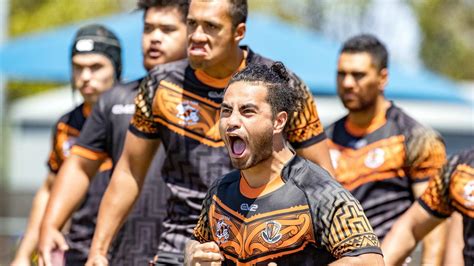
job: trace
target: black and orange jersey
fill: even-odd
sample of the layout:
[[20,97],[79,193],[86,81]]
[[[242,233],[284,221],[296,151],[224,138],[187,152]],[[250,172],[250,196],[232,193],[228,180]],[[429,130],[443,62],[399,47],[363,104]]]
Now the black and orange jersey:
[[440,218],[445,218],[451,215],[452,211],[457,211],[462,214],[463,218],[464,254],[465,265],[474,265],[474,147],[451,156],[443,170],[443,174],[430,180],[428,187],[418,201],[423,208],[431,214]]
[[[140,87],[140,91],[136,99],[136,112],[132,120],[129,130],[136,135],[143,138],[159,138],[166,151],[166,157],[162,171],[162,176],[170,189],[172,194],[168,202],[168,212],[165,224],[165,231],[160,241],[160,250],[165,252],[182,253],[186,241],[190,236],[199,216],[201,203],[209,186],[213,181],[231,170],[231,164],[218,129],[219,112],[225,88],[231,77],[217,80],[207,75],[202,70],[193,70],[186,59],[158,66],[151,71]],[[288,134],[288,138],[295,148],[305,147],[325,139],[324,131],[319,119],[313,99],[307,87],[297,76],[293,74],[291,84],[297,88],[305,91],[307,95],[305,109],[293,118]],[[243,47],[246,52],[246,58],[239,67],[254,63],[269,64],[272,62],[254,53],[249,48]]]
[[[163,159],[163,155],[157,155],[152,164],[153,168],[148,173],[140,196],[113,244],[110,261],[111,265],[146,265],[151,258],[155,255],[162,229],[162,225],[165,214],[167,189],[159,174],[159,169]],[[92,160],[101,160],[106,157],[112,158],[114,167],[117,163],[122,152],[126,134],[132,116],[135,110],[134,101],[141,79],[123,84],[119,84],[114,88],[102,94],[95,106],[81,131],[81,134],[70,153]],[[96,204],[98,208],[103,192],[97,196]]]
[[213,241],[218,244],[225,257],[224,265],[266,265],[270,262],[274,262],[278,265],[325,265],[344,256],[356,256],[368,253],[381,253],[378,241],[358,201],[323,169],[307,160],[294,156],[284,167],[280,176],[260,188],[251,188],[240,171],[236,170],[215,181],[209,190],[204,201],[200,218],[192,237],[202,243]]
[[[95,226],[95,217],[98,211],[98,204],[101,200],[96,196],[102,195],[106,188],[110,174],[111,160],[106,160],[101,164],[100,171],[95,177],[88,190],[86,199],[82,202],[80,206],[73,214],[71,218],[71,225],[69,231],[66,236],[70,249],[66,253],[66,263],[71,264],[86,263],[89,249]],[[71,149],[76,142],[80,135],[85,122],[91,111],[90,107],[83,103],[61,117],[54,127],[52,146],[48,162],[48,166],[51,172],[57,174],[64,161],[71,153]]]
[[362,130],[354,126],[347,120],[347,116],[337,121],[328,128],[327,132],[329,139],[330,154],[335,170],[336,179],[360,201],[376,235],[382,240],[388,232],[397,218],[408,209],[415,199],[412,189],[413,183],[428,181],[429,178],[438,176],[445,161],[445,146],[439,135],[434,131],[421,125],[392,103],[386,112],[374,119],[374,123],[367,129]]

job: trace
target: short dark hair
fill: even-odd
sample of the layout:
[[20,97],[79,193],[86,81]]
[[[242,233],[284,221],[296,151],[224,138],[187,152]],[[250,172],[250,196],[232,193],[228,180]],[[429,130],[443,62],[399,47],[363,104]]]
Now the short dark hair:
[[248,7],[247,0],[227,0],[230,5],[230,15],[232,20],[232,24],[234,28],[237,27],[238,24],[242,23],[246,23],[248,14]]
[[380,41],[374,36],[370,34],[362,34],[352,37],[344,42],[343,46],[339,54],[346,53],[353,53],[366,52],[370,54],[374,63],[378,70],[382,69],[387,68],[388,64],[388,52],[384,44]]
[[284,111],[288,113],[289,120],[292,118],[294,113],[300,111],[304,100],[304,95],[301,90],[299,90],[289,84],[290,78],[290,74],[285,67],[282,62],[275,62],[269,66],[262,64],[251,64],[239,72],[233,75],[228,85],[240,81],[264,85],[267,89],[267,102],[271,105],[273,117],[280,112]]
[[186,18],[188,13],[190,0],[138,0],[137,3],[138,8],[143,10],[146,12],[150,8],[154,7],[163,8],[175,8],[180,12],[182,16],[182,20],[185,21]]

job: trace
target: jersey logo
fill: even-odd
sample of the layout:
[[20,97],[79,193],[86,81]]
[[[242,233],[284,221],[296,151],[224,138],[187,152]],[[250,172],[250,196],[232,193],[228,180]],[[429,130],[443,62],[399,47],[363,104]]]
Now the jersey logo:
[[467,202],[466,203],[467,207],[470,207],[474,205],[474,181],[469,181],[464,187],[464,195],[463,195]]
[[222,99],[224,95],[224,94],[223,90],[222,92],[210,91],[208,94],[209,97],[212,98],[217,98]]
[[281,239],[282,235],[280,234],[281,224],[275,221],[271,221],[267,222],[261,234],[262,238],[268,243],[273,244],[277,242]]
[[216,225],[216,237],[218,238],[218,242],[221,243],[226,243],[229,238],[229,225],[224,221],[227,219],[222,219],[218,221]]
[[250,204],[244,203],[243,202],[240,206],[240,209],[243,211],[256,211],[258,209],[258,205],[254,204],[248,205]]
[[125,114],[133,114],[135,111],[135,105],[133,104],[117,104],[113,106],[111,112],[116,115]]
[[383,149],[377,148],[368,152],[367,156],[364,162],[367,167],[374,169],[379,167],[384,164],[385,158],[384,160],[385,153]]
[[181,120],[180,123],[186,125],[192,125],[196,124],[199,120],[199,118],[198,114],[199,110],[198,103],[193,101],[185,101],[176,106],[177,112],[178,110],[177,117]]

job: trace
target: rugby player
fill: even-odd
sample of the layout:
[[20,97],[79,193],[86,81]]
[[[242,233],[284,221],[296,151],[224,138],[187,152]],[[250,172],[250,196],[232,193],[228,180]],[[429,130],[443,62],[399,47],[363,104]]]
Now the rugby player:
[[[384,97],[384,90],[388,80],[388,53],[384,45],[373,35],[358,35],[351,38],[344,43],[339,55],[337,73],[337,89],[339,97],[349,113],[330,126],[327,131],[329,140],[331,158],[336,172],[336,179],[359,200],[378,238],[381,242],[398,217],[403,214],[423,192],[429,179],[438,176],[445,161],[445,146],[440,136],[433,130],[423,126],[390,101]],[[435,263],[441,260],[443,248],[444,231],[442,227],[433,239],[425,241],[423,260],[426,263]]]
[[[474,147],[470,149],[454,154],[449,160],[443,170],[443,174],[431,179],[427,188],[419,199],[410,207],[408,211],[399,218],[392,229],[383,242],[382,247],[386,258],[384,258],[388,265],[401,265],[414,248],[418,242],[446,218],[456,211],[462,215],[462,221],[463,239],[460,239],[462,243],[454,243],[462,246],[464,243],[463,254],[464,265],[474,265]],[[458,260],[455,265],[461,265]]]
[[271,262],[281,265],[326,265],[333,262],[343,264],[384,265],[377,238],[356,199],[319,166],[298,156],[285,139],[284,129],[289,119],[298,107],[300,93],[288,85],[289,75],[282,63],[277,62],[269,67],[262,64],[250,65],[242,71],[233,76],[225,93],[221,106],[219,128],[231,161],[235,170],[216,180],[210,187],[203,204],[203,209],[197,226],[194,231],[194,239],[188,242],[186,250],[186,265],[197,265],[222,261],[224,265],[266,265]]
[[[49,172],[45,181],[36,194],[34,199],[27,230],[22,240],[12,265],[30,265],[30,257],[37,247],[41,220],[44,215],[47,203],[52,194],[52,185],[58,182],[57,177],[62,169],[63,163],[70,154],[70,150],[76,141],[87,118],[90,114],[93,105],[97,102],[100,95],[111,88],[119,81],[121,74],[121,47],[118,39],[113,32],[101,25],[88,25],[78,30],[73,41],[71,62],[72,66],[72,87],[78,90],[84,99],[83,103],[61,117],[55,126],[54,130],[52,146],[48,162]],[[66,254],[66,261],[70,264],[77,264],[84,263],[87,257],[94,226],[94,218],[98,211],[98,201],[95,197],[104,193],[110,173],[104,172],[98,175],[88,191],[88,197],[74,213],[70,229],[68,234],[69,250]],[[103,160],[101,164],[101,171],[110,169],[111,165],[110,161]]]
[[[128,126],[135,108],[134,99],[138,90],[138,86],[142,79],[123,84],[114,89],[104,94],[94,108],[89,118],[81,132],[81,136],[71,150],[72,155],[65,164],[64,169],[58,178],[61,182],[51,197],[45,217],[43,221],[40,247],[43,257],[48,257],[52,246],[59,242],[53,236],[60,236],[59,231],[62,224],[67,220],[68,215],[83,198],[87,187],[104,158],[110,157],[115,165],[120,156]],[[159,170],[163,155],[157,155],[154,161],[156,170],[150,172],[144,187],[144,191],[116,241],[110,257],[112,265],[145,265],[156,253],[164,215],[165,205],[166,186],[161,180]],[[178,1],[156,0],[139,0],[138,7],[144,10],[144,29],[142,37],[143,65],[148,70],[159,64],[185,58],[186,54],[186,27],[185,20],[189,4],[187,0]]]
[[[219,108],[222,101],[223,91],[233,73],[249,64],[268,64],[272,62],[253,52],[250,48],[238,45],[245,35],[247,11],[247,2],[242,0],[211,1],[191,0],[187,19],[188,41],[188,59],[155,67],[141,84],[136,101],[136,111],[127,134],[123,153],[115,169],[111,182],[102,202],[89,260],[90,265],[100,265],[106,262],[105,255],[114,236],[140,192],[146,171],[157,148],[162,144],[167,154],[161,174],[171,191],[168,203],[168,211],[158,251],[158,263],[170,265],[173,260],[179,265],[183,263],[183,252],[185,244],[191,235],[199,217],[202,201],[210,184],[218,177],[230,171],[231,165],[218,130]],[[323,128],[319,120],[314,102],[306,86],[296,75],[292,74],[291,85],[305,93],[305,110],[293,117],[288,132],[288,139],[299,154],[314,161],[330,171],[332,170]]]

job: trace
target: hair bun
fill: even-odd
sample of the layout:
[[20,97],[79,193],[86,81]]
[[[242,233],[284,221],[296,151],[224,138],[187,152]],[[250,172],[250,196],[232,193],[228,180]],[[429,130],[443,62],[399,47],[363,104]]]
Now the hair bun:
[[283,63],[279,61],[275,61],[271,66],[270,69],[275,73],[282,79],[287,82],[290,80],[289,74],[285,67]]

